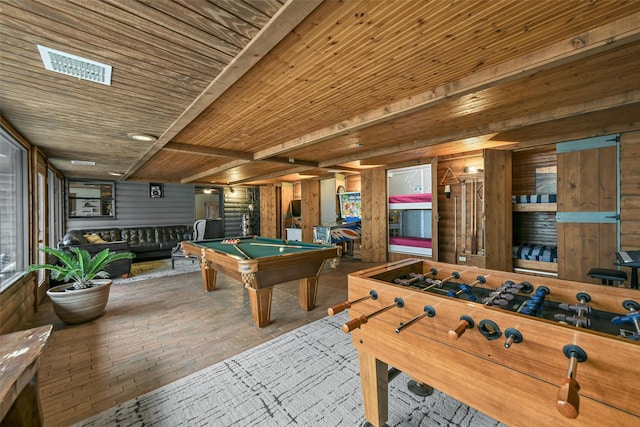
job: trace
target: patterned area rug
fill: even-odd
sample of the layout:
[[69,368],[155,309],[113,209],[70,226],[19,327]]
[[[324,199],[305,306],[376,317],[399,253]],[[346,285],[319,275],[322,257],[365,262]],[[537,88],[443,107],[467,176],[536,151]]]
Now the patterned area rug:
[[[351,343],[351,336],[340,331],[340,326],[349,319],[346,312],[334,317],[327,317],[285,334],[268,342],[92,417],[75,426],[280,426],[358,426],[365,422],[359,375],[357,353]],[[389,384],[389,426],[497,426],[502,424],[438,391],[427,397],[420,397],[409,392],[406,385],[409,378],[402,373]]]
[[128,278],[121,278],[113,279],[113,284],[120,284],[155,278],[170,276],[187,273],[195,272],[199,271],[199,264],[195,260],[184,258],[175,259],[173,269],[171,259],[165,259],[142,262],[132,264],[131,272]]

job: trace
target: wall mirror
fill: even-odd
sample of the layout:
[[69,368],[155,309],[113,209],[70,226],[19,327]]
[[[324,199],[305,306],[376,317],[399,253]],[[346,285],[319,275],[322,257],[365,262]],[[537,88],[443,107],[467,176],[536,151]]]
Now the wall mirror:
[[114,183],[107,181],[93,181],[67,180],[67,210],[69,218],[115,218],[115,210]]

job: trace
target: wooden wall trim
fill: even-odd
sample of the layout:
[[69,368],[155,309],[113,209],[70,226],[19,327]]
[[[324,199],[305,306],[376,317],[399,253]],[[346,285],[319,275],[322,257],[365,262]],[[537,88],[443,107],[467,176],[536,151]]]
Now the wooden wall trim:
[[301,216],[302,240],[306,242],[313,242],[313,227],[320,224],[320,180],[310,179],[301,181],[301,192],[302,196],[301,209],[302,218]]
[[512,155],[511,151],[491,150],[485,150],[484,155],[485,179],[484,205],[485,209],[485,267],[490,269],[506,271],[511,271],[513,267],[512,254],[512,206],[511,202],[512,190]]
[[361,243],[362,249],[361,258],[362,262],[387,262],[387,256],[388,229],[387,206],[387,188],[386,170],[382,168],[363,171],[361,175],[362,217],[362,236]]
[[260,235],[264,237],[275,238],[280,237],[278,232],[281,216],[281,209],[277,206],[280,199],[277,194],[278,188],[271,184],[260,187],[260,200],[261,202],[259,207],[260,211]]

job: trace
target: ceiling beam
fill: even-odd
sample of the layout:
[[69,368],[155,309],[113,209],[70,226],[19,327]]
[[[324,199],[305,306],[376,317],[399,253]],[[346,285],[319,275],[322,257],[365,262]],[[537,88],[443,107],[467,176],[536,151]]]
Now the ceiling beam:
[[323,0],[288,0],[271,19],[231,62],[226,66],[206,88],[169,127],[136,163],[123,175],[123,179],[129,178],[153,156],[159,151],[200,114],[234,84],[309,15],[317,6],[321,4]]
[[253,160],[253,154],[237,150],[226,149],[192,145],[183,143],[170,142],[163,146],[162,150],[172,151],[186,153],[216,157],[226,157],[238,159]]
[[184,178],[179,181],[183,184],[188,183],[202,179],[233,168],[238,167],[251,162],[251,160],[242,159],[238,159],[216,168],[215,168],[195,174],[189,177]]
[[522,117],[512,118],[482,125],[482,126],[463,129],[458,131],[432,137],[399,144],[395,146],[342,157],[320,162],[319,166],[327,168],[340,164],[360,160],[362,164],[366,164],[365,159],[390,155],[400,152],[420,149],[435,145],[493,133],[499,133],[524,127],[568,118],[584,114],[632,104],[640,103],[640,89],[573,105],[552,109]]
[[422,93],[351,118],[255,153],[256,159],[281,155],[290,151],[314,145],[333,138],[346,135],[362,129],[419,111],[462,96],[519,78],[531,75],[542,70],[550,69],[609,50],[640,39],[640,13],[635,13],[619,20],[540,49],[536,51],[508,61]]
[[[226,149],[203,146],[199,146],[183,143],[169,142],[161,149],[163,150],[215,157],[225,157],[237,159],[253,160],[254,158],[253,154],[243,151]],[[261,161],[277,163],[283,163],[293,165],[302,165],[312,167],[318,167],[318,162],[302,160],[286,157],[273,157],[260,160]]]
[[231,182],[230,185],[238,185],[257,181],[275,179],[283,176],[295,174],[304,172],[313,168],[301,166],[301,167],[287,169],[283,171],[253,177],[241,180]]

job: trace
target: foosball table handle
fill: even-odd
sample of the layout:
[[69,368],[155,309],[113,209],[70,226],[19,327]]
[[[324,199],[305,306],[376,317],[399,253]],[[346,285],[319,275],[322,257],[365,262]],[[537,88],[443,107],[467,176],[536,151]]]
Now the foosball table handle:
[[557,407],[558,411],[565,417],[573,419],[577,418],[579,411],[579,384],[572,378],[564,377],[561,382],[558,394]]
[[364,324],[367,323],[368,319],[367,316],[361,316],[356,318],[349,321],[342,325],[341,329],[344,333],[348,333],[359,327]]
[[461,323],[453,330],[449,330],[448,335],[450,340],[456,340],[460,338],[468,328],[469,329],[473,328],[475,323],[472,318],[466,315],[460,317]]
[[341,312],[351,307],[352,303],[348,301],[346,301],[346,302],[334,305],[328,309],[328,316],[332,316]]
[[576,345],[570,344],[563,347],[563,352],[570,361],[567,376],[561,380],[556,406],[559,412],[564,416],[568,418],[575,419],[579,414],[579,391],[580,387],[575,378],[577,371],[577,364],[587,360],[587,356],[583,349]]
[[379,297],[375,290],[371,290],[368,295],[364,296],[353,301],[346,301],[342,303],[337,304],[331,307],[327,311],[329,316],[332,316],[341,312],[347,309],[351,308],[352,304],[353,304],[369,299],[375,300]]
[[404,300],[400,297],[394,298],[394,303],[381,308],[372,313],[365,315],[360,316],[353,319],[343,324],[341,328],[343,332],[348,333],[359,327],[367,322],[369,318],[376,316],[392,308],[397,307],[401,308],[404,307]]

